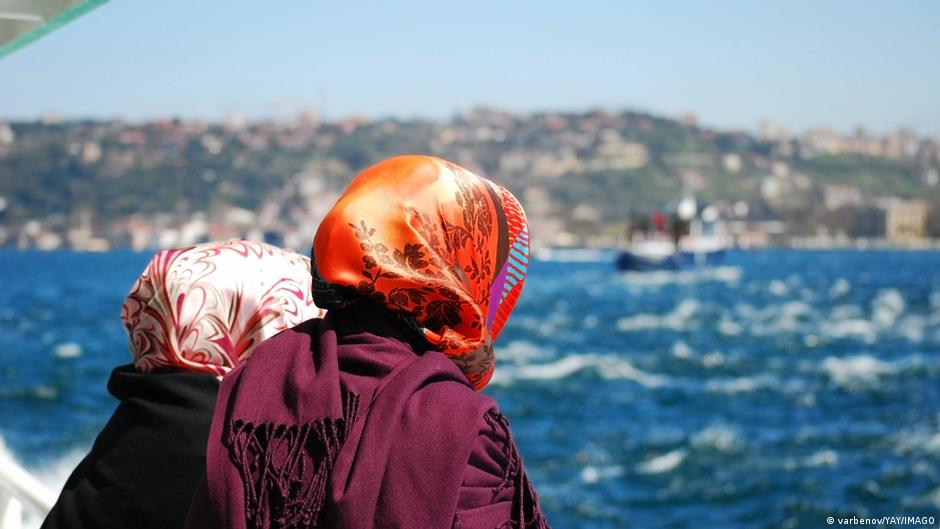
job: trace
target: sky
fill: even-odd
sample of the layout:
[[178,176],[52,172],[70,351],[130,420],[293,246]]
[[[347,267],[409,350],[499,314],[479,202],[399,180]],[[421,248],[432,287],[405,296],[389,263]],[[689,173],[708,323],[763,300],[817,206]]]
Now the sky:
[[481,104],[516,111],[640,110],[674,117],[691,111],[707,126],[754,130],[766,119],[795,133],[822,125],[847,132],[858,125],[877,133],[905,126],[940,139],[940,2],[930,0],[872,1],[769,0],[760,2],[702,1],[633,2],[624,0],[536,1],[490,0],[472,1],[324,2],[309,0],[113,0],[65,27],[0,60],[0,119],[32,119],[52,112],[66,118],[120,118],[136,120],[170,116],[216,120],[234,112],[252,118],[286,118],[310,108],[328,119],[350,116],[446,118]]

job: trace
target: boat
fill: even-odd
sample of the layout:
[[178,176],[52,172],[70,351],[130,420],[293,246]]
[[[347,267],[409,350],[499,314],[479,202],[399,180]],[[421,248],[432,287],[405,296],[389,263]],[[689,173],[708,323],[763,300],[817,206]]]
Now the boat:
[[672,239],[656,238],[648,239],[642,238],[633,240],[628,248],[618,253],[615,263],[618,270],[629,271],[676,270],[680,268],[682,261],[676,250],[676,244]]
[[[50,1],[0,2],[0,59],[37,40],[106,2],[108,0],[48,0]],[[0,529],[21,529],[25,520],[30,517],[42,520],[54,505],[57,494],[45,487],[39,479],[17,463],[0,439]]]
[[13,52],[37,40],[107,2],[107,0],[46,0],[42,1],[28,1],[0,2],[0,58]]
[[716,265],[722,262],[731,241],[725,234],[724,224],[720,217],[718,208],[713,205],[702,207],[691,193],[685,193],[683,197],[671,206],[666,207],[667,212],[655,211],[646,219],[631,228],[628,246],[616,254],[615,265],[618,270],[630,271],[679,270]]

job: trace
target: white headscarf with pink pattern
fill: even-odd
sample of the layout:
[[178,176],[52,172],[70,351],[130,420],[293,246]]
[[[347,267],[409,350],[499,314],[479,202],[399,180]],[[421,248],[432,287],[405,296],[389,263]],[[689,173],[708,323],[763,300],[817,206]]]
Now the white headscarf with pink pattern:
[[326,312],[315,306],[311,296],[310,259],[294,252],[253,241],[229,241],[161,251],[154,256],[129,293],[121,309],[121,319],[127,332],[136,369],[146,373],[162,367],[224,375],[240,361],[248,357],[256,346],[267,338],[307,320],[321,316]]

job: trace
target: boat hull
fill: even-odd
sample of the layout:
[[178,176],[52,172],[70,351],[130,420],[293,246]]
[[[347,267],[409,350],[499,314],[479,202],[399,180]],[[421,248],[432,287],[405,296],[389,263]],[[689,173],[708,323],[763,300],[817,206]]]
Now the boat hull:
[[652,257],[641,255],[627,251],[619,253],[615,261],[615,265],[619,271],[644,271],[667,270],[679,270],[682,266],[682,262],[679,256],[675,255],[664,257]]
[[726,253],[725,249],[709,252],[682,252],[664,257],[653,257],[641,255],[630,251],[623,251],[618,254],[615,261],[616,269],[623,271],[658,271],[662,270],[673,271],[718,265],[723,262]]

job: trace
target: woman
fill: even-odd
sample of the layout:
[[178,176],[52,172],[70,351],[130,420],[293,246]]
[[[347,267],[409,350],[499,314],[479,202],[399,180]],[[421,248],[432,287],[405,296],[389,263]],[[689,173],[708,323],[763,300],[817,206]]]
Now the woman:
[[120,403],[91,450],[70,476],[57,502],[43,524],[43,529],[162,528],[182,527],[193,493],[204,473],[206,440],[220,378],[251,353],[261,341],[287,328],[323,314],[310,299],[310,266],[308,258],[258,242],[232,241],[157,252],[138,279],[121,308],[121,319],[128,333],[133,364],[114,369],[107,388]]
[[313,245],[313,298],[329,311],[324,319],[309,321],[262,344],[250,360],[233,371],[222,383],[207,450],[207,480],[196,495],[186,526],[192,529],[221,528],[470,528],[547,527],[503,417],[492,399],[476,392],[487,384],[494,370],[493,345],[521,292],[528,256],[528,235],[523,209],[508,191],[447,161],[423,156],[400,156],[377,164],[356,177],[318,228]]

